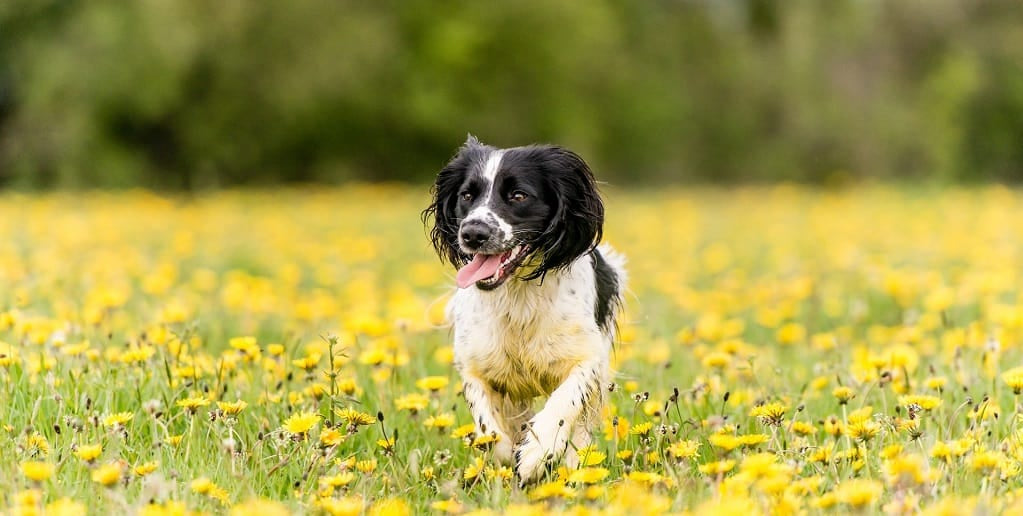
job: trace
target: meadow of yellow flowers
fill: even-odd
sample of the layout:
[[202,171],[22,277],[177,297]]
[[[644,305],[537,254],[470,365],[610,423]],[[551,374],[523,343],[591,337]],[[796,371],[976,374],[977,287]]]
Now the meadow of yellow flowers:
[[932,191],[867,188],[844,192],[775,188],[608,193],[607,239],[629,259],[630,283],[607,410],[593,447],[579,450],[580,469],[555,469],[540,483],[520,489],[510,469],[488,461],[492,438],[475,435],[450,364],[452,352],[442,310],[454,278],[429,249],[418,212],[429,200],[424,188],[354,186],[336,190],[300,190],[163,197],[143,192],[0,196],[0,504],[2,514],[406,514],[410,513],[535,514],[558,511],[576,514],[813,514],[835,512],[950,514],[1023,511],[1023,443],[1021,341],[1023,334],[1023,195],[1001,188]]

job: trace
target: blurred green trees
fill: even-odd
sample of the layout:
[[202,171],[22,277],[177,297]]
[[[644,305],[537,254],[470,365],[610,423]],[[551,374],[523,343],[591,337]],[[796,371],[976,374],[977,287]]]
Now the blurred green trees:
[[500,147],[545,140],[570,146],[589,160],[601,178],[617,183],[776,180],[828,182],[870,178],[1017,181],[1023,179],[1023,3],[1018,0],[681,0],[560,2],[525,0],[515,2],[276,0],[226,1],[7,0],[0,4],[0,186],[37,187],[138,186],[188,189],[243,184],[361,180],[429,180],[469,132]]

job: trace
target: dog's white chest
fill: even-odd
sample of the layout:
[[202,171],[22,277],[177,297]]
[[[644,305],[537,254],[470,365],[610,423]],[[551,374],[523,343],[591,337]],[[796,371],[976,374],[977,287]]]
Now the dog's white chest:
[[448,307],[455,327],[454,352],[457,367],[484,380],[496,391],[520,400],[550,394],[578,363],[606,353],[611,341],[609,336],[602,335],[592,313],[596,294],[591,274],[583,274],[583,267],[592,267],[588,258],[579,261],[567,270],[549,275],[543,283],[512,281],[496,291],[487,292],[472,288],[459,290]]

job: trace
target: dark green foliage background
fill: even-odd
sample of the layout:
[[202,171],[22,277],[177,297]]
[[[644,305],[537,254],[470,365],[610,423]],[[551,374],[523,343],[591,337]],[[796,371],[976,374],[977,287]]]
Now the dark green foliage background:
[[0,2],[0,186],[24,188],[129,187],[188,189],[287,182],[428,181],[470,131],[500,147],[542,141],[559,142],[585,155],[602,179],[619,183],[794,181],[841,183],[874,178],[947,182],[1023,180],[1023,3],[1018,0],[715,0],[454,2],[448,1],[227,0],[223,1],[7,0]]

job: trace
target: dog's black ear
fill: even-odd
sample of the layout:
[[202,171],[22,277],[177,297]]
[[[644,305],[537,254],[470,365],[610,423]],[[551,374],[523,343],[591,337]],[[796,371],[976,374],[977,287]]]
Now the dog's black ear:
[[604,207],[596,185],[596,181],[589,167],[581,157],[566,149],[554,146],[536,147],[540,166],[544,172],[548,192],[554,203],[553,216],[544,233],[538,238],[536,251],[541,259],[541,264],[524,279],[542,278],[547,272],[563,268],[595,248],[602,238],[604,214]]
[[478,162],[486,151],[486,147],[474,136],[470,134],[466,141],[455,156],[439,173],[431,190],[432,202],[422,213],[423,222],[429,227],[432,244],[441,259],[459,267],[469,260],[459,249],[457,239],[459,224],[455,212],[459,189],[464,182],[472,164]]

